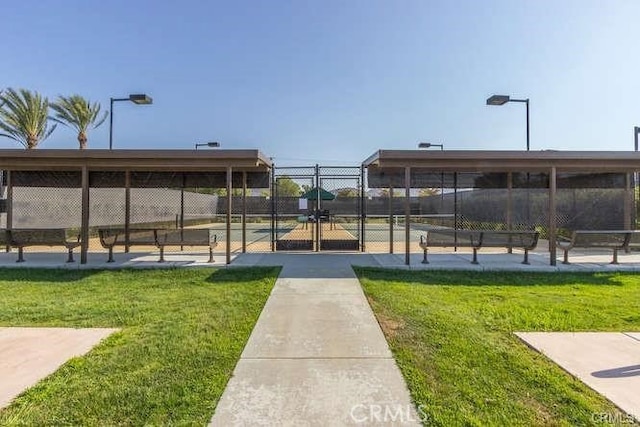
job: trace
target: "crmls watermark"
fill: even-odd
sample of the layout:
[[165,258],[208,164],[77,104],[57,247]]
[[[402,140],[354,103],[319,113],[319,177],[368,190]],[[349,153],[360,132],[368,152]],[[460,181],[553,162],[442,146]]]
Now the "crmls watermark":
[[618,413],[606,413],[593,413],[591,417],[592,421],[596,423],[603,424],[617,425],[626,424],[633,424],[639,421],[633,416],[628,414]]
[[352,407],[350,413],[351,419],[356,423],[365,423],[369,424],[394,422],[399,423],[426,422],[428,418],[424,405],[418,405],[417,408],[410,404],[359,404]]

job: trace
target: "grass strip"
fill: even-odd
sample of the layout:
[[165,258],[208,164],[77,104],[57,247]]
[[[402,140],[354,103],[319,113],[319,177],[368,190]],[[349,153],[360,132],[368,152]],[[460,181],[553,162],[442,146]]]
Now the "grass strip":
[[609,419],[628,420],[612,404],[543,356],[529,348],[513,334],[518,331],[640,331],[640,275],[629,273],[535,273],[432,271],[409,271],[357,268],[356,272],[409,387],[413,400],[425,414],[425,425],[596,425],[605,413]]
[[86,356],[72,359],[53,374],[24,393],[0,413],[0,425],[205,425],[209,420],[278,275],[279,268],[215,269],[117,270],[64,270],[10,269],[0,270],[0,326],[63,327],[115,327],[123,329],[106,339]]

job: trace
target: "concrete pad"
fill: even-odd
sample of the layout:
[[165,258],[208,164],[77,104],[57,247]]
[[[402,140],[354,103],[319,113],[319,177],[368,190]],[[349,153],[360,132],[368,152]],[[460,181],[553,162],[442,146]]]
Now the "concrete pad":
[[640,342],[637,338],[640,333],[621,333],[591,332],[569,333],[519,332],[515,334],[532,347],[549,358],[571,374],[608,399],[624,411],[640,420]]
[[363,295],[338,295],[334,294],[304,295],[281,295],[273,294],[266,304],[244,350],[242,358],[302,358],[315,357],[319,358],[342,357],[391,357],[391,353],[381,330],[366,300]]
[[634,333],[628,332],[624,334],[638,341],[640,341],[640,332],[638,333]]
[[401,375],[393,359],[340,359],[250,360],[242,359],[236,367],[235,372],[220,400],[210,426],[328,426],[373,425],[396,426],[420,425],[418,414],[413,405]]
[[[22,263],[16,263],[16,253],[0,253],[0,267],[13,268],[52,268],[75,269],[110,269],[133,268],[164,268],[187,267],[226,267],[226,255],[214,254],[214,263],[208,263],[208,253],[186,252],[167,252],[165,256],[166,262],[162,263],[157,262],[160,254],[147,252],[114,253],[115,263],[106,263],[108,257],[106,253],[89,253],[87,264],[80,264],[80,255],[75,256],[76,261],[72,263],[66,263],[66,254],[37,252],[24,254],[26,261]],[[238,254],[232,254],[232,263]]]
[[326,295],[339,294],[343,295],[348,294],[362,295],[363,293],[358,281],[350,279],[349,280],[333,278],[321,279],[295,279],[283,278],[278,281],[278,286],[274,287],[271,295],[290,294],[322,294]]
[[70,358],[85,355],[94,345],[119,329],[87,328],[82,329],[62,328],[43,328],[1,327],[0,332],[0,376],[2,387],[0,387],[0,408],[7,406],[12,400],[26,389],[32,386],[55,371]]

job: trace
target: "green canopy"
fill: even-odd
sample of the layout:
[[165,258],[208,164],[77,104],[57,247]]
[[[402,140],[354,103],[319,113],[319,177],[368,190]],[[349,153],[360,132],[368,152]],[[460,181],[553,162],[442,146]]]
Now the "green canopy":
[[[317,187],[308,191],[301,196],[301,198],[304,198],[308,200],[317,200],[318,194],[318,189]],[[332,193],[321,188],[319,189],[320,195],[320,199],[324,201],[327,200],[334,200],[336,196]]]

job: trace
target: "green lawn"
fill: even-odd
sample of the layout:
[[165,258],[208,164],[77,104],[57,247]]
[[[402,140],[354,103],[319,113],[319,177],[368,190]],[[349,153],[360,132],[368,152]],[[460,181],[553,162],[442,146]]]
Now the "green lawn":
[[279,268],[254,268],[250,269],[181,269],[108,271],[104,270],[54,270],[0,269],[0,326],[115,327],[123,329],[112,335],[84,357],[72,359],[55,373],[22,395],[0,414],[0,425],[205,425],[210,418],[278,274]]
[[592,425],[597,423],[597,414],[618,414],[614,406],[544,357],[527,347],[512,333],[516,331],[640,331],[640,275],[626,273],[604,274],[431,272],[413,272],[360,268],[356,271],[411,391],[414,401],[427,416],[427,425]]

